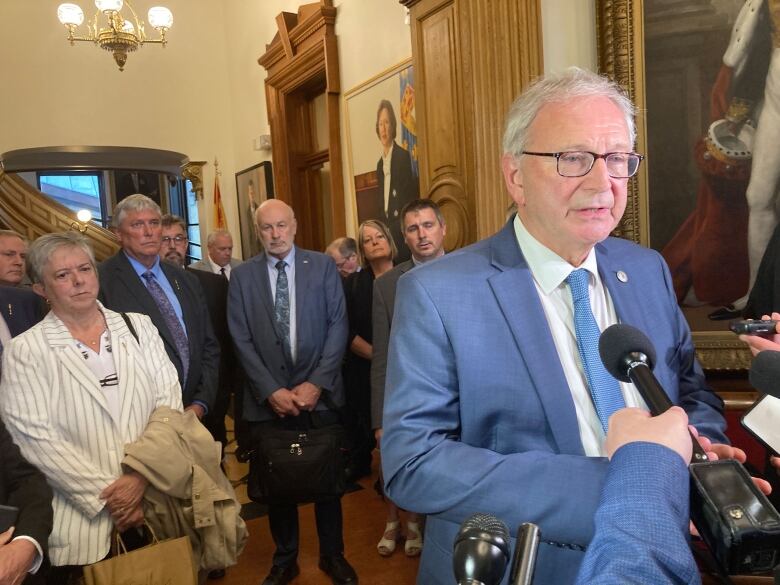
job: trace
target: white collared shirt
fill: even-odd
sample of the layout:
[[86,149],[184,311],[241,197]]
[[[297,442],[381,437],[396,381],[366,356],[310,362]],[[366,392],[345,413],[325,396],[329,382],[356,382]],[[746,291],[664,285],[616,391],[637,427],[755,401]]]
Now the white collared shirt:
[[391,178],[391,162],[393,150],[392,145],[386,155],[382,152],[382,158],[384,181],[383,187],[384,201],[384,213],[387,214],[389,206]]
[[222,270],[224,267],[224,274],[227,279],[230,280],[231,267],[230,262],[223,267],[214,262],[207,253],[207,261],[210,266],[213,273],[217,275],[222,275]]
[[[574,325],[574,310],[570,289],[565,279],[576,268],[544,246],[529,233],[517,215],[514,221],[515,236],[530,269],[575,406],[582,445],[587,456],[605,456],[604,444],[605,436],[589,391],[577,343]],[[595,251],[593,248],[580,267],[589,272],[589,293],[593,315],[601,331],[618,322],[613,303],[599,276]],[[634,385],[620,382],[620,387],[627,406],[647,408],[643,400]]]
[[[286,262],[285,271],[287,275],[290,307],[290,347],[293,363],[295,363],[297,355],[297,336],[296,313],[295,252],[295,246],[293,246],[288,254],[283,260]],[[267,268],[271,289],[273,302],[275,303],[278,272],[276,265],[279,259],[267,253]]]

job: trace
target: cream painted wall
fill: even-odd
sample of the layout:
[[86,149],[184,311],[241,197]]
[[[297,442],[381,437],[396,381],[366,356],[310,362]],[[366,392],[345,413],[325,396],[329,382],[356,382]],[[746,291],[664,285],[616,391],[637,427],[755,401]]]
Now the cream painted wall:
[[[0,53],[3,63],[4,84],[0,96],[0,153],[19,148],[65,145],[120,145],[167,149],[184,153],[192,160],[205,160],[205,199],[201,207],[204,234],[211,226],[215,157],[219,159],[223,200],[230,229],[238,236],[234,175],[238,171],[270,158],[270,152],[254,150],[253,139],[269,132],[264,89],[265,70],[256,62],[276,32],[275,16],[282,11],[297,12],[299,0],[163,0],[174,13],[174,26],[169,34],[170,44],[164,49],[151,44],[130,55],[124,72],[119,72],[109,55],[84,42],[69,48],[64,29],[55,19],[59,0],[1,0],[0,5]],[[405,22],[405,8],[394,0],[334,0],[338,10],[336,31],[339,44],[341,87],[343,93],[411,56],[410,28]],[[543,0],[545,70],[553,70],[573,64],[595,68],[595,15],[592,0]],[[356,232],[351,197],[347,197],[346,212],[349,234]],[[153,0],[135,0],[135,7],[144,15]],[[90,15],[91,0],[77,0]],[[351,193],[345,158],[345,193]]]
[[545,72],[556,71],[574,65],[595,71],[597,67],[595,0],[542,0],[542,16],[544,67]]

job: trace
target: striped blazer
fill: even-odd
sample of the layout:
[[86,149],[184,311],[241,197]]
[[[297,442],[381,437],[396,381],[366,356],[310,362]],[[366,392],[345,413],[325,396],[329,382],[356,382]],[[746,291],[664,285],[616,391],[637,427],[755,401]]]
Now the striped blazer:
[[106,309],[100,305],[109,329],[121,396],[120,421],[116,424],[109,412],[107,402],[96,377],[88,367],[64,323],[52,311],[37,325],[12,340],[5,349],[0,387],[0,412],[13,438],[26,458],[44,473],[53,490],[54,527],[49,539],[49,554],[53,566],[87,564],[103,559],[108,554],[113,521],[98,494],[122,474],[121,462],[126,444],[134,442],[144,430],[152,412],[160,405],[182,410],[181,392],[176,371],[167,356],[161,339],[148,316],[132,313],[128,315],[138,336],[137,343],[120,314]]

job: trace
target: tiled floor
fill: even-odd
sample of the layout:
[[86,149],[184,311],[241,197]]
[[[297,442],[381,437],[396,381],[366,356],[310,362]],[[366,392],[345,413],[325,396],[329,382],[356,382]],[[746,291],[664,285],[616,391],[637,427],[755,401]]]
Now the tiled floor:
[[[377,462],[375,457],[373,475],[358,482],[362,489],[346,494],[343,499],[345,555],[357,572],[361,585],[414,585],[419,559],[405,557],[402,542],[392,557],[384,558],[377,554],[376,545],[384,529],[385,515],[384,503],[374,490],[372,486],[376,478]],[[223,580],[207,582],[216,585],[259,585],[270,568],[274,548],[268,525],[267,518],[263,516],[248,521],[249,541],[236,567],[229,568]],[[300,510],[301,542],[299,555],[300,575],[292,582],[296,585],[330,585],[330,579],[318,569],[318,545],[312,505],[301,505]],[[248,466],[237,462],[234,457],[235,443],[231,443],[226,450],[226,463],[228,475],[232,481],[237,482],[246,475]],[[247,502],[245,483],[238,483],[235,489],[242,504]]]

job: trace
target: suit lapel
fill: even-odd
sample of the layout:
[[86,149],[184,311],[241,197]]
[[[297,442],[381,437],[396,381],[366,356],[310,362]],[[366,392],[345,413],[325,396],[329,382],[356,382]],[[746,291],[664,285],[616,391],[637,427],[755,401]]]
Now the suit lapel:
[[113,352],[119,385],[120,401],[120,417],[118,428],[124,442],[129,440],[123,434],[126,430],[131,428],[130,421],[134,405],[134,394],[133,390],[136,386],[136,372],[139,367],[136,363],[134,358],[135,352],[129,350],[126,346],[130,343],[137,343],[120,314],[104,312],[108,328],[111,334],[112,344],[114,348],[122,347],[120,351],[114,350]]
[[[560,453],[584,454],[579,432],[579,426],[570,390],[563,371],[558,360],[550,360],[550,355],[557,356],[557,351],[530,270],[518,246],[511,220],[504,229],[495,236],[491,244],[492,264],[499,271],[488,279],[490,285],[514,338],[540,400]],[[517,391],[528,391],[522,387]]]
[[106,412],[110,416],[106,399],[93,372],[87,366],[83,357],[73,344],[73,338],[66,326],[54,313],[50,312],[42,322],[42,332],[49,346],[58,350],[61,362],[72,378],[73,382],[82,386],[88,393]]
[[295,264],[296,268],[295,279],[296,319],[296,330],[300,333],[302,324],[301,322],[305,300],[308,293],[308,289],[311,284],[311,258],[307,251],[301,249],[296,247],[296,257]]
[[642,309],[642,303],[638,295],[637,286],[632,278],[631,265],[623,265],[615,255],[610,253],[609,247],[603,243],[597,245],[596,250],[600,277],[610,294],[618,319],[622,323],[632,325],[643,331],[647,331],[651,329],[645,321],[646,316]]
[[[257,269],[252,271],[255,282],[255,290],[259,291],[261,302],[263,309],[266,313],[269,323],[271,323],[278,339],[282,340],[277,329],[274,311],[274,303],[270,283],[267,264],[268,260],[266,253],[263,252],[249,261],[257,263]],[[265,326],[261,323],[261,330]]]

